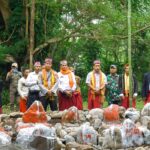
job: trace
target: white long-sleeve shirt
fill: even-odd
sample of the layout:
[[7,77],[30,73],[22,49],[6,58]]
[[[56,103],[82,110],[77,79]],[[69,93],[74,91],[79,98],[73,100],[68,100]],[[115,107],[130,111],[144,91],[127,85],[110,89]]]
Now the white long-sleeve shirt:
[[21,97],[27,97],[28,95],[29,89],[26,85],[25,87],[26,79],[23,77],[19,79],[18,84],[18,92]]
[[63,91],[68,90],[75,91],[76,89],[76,83],[75,76],[72,72],[71,75],[72,73],[73,83],[74,83],[72,89],[69,84],[69,79],[68,75],[65,75],[60,72],[58,74],[58,79],[56,83],[52,89],[51,91],[55,93],[56,93],[57,90],[59,90],[63,92]]
[[40,88],[38,84],[38,80],[39,72],[38,75],[35,71],[30,73],[29,74],[26,81],[25,85],[28,87],[29,87],[29,91],[40,91]]

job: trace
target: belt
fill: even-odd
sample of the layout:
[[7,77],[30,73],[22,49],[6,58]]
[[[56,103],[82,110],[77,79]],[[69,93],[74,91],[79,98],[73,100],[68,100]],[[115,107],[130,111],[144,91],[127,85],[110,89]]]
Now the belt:
[[29,91],[29,93],[34,94],[35,93],[39,93],[41,91],[35,90],[31,90],[33,91]]

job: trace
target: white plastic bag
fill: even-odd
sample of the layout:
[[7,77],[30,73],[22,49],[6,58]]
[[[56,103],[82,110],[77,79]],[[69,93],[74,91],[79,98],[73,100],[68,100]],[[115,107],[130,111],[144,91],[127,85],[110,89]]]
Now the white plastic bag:
[[64,112],[62,116],[62,122],[64,123],[68,123],[77,122],[79,120],[79,116],[78,109],[74,106],[70,107],[68,110],[64,110]]
[[142,132],[138,129],[140,128],[137,128],[133,121],[129,119],[126,119],[123,123],[122,129],[122,133],[123,145],[125,148],[135,146],[139,146],[143,144],[144,142],[144,138],[143,140]]
[[38,136],[50,138],[51,137],[56,137],[55,128],[51,127],[51,128],[46,126],[42,124],[35,124],[33,127],[25,128],[20,129],[18,134],[17,137],[16,142],[21,145],[25,147],[26,148],[30,147],[29,146],[30,141],[31,142]]
[[11,144],[11,137],[5,133],[4,132],[0,132],[0,146],[7,145]]
[[95,144],[96,146],[97,142],[97,139],[98,135],[97,131],[93,130],[95,129],[87,123],[86,123],[82,125],[77,134],[77,142],[83,144]]
[[128,108],[125,112],[125,118],[129,118],[130,119],[134,122],[138,121],[140,118],[140,112],[138,111],[134,108]]
[[103,113],[104,111],[103,110],[99,108],[95,108],[95,109],[90,110],[87,116],[85,117],[90,120],[93,119],[98,119],[103,120]]
[[103,135],[104,133],[103,145],[102,145],[105,150],[105,148],[118,149],[123,147],[122,138],[121,129],[118,127],[113,126],[108,129],[104,130],[104,131]]
[[144,116],[142,117],[141,118],[141,122],[143,126],[147,127],[148,125],[149,122],[150,124],[150,116]]
[[144,144],[149,145],[150,145],[150,130],[149,130],[145,127],[141,127],[139,128],[140,130],[143,134]]
[[150,116],[150,103],[147,103],[142,110],[141,113],[142,116]]

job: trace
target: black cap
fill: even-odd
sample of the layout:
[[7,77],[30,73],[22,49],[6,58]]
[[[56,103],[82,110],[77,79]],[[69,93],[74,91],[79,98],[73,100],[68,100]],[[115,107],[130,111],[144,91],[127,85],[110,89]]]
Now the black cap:
[[113,64],[109,66],[111,67],[109,68],[112,68],[116,69],[117,67],[117,66]]

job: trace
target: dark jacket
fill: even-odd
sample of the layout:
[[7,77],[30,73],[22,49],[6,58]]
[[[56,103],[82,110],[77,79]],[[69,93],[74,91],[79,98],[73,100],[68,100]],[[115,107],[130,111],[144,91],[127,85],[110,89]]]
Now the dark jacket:
[[148,93],[150,89],[149,90],[150,80],[150,72],[146,73],[144,75],[142,89],[142,97],[147,97]]
[[0,95],[2,92],[3,86],[3,82],[1,78],[0,79]]
[[[121,74],[119,77],[119,90],[121,95],[123,93],[124,95],[125,89],[125,85],[124,74]],[[138,93],[138,83],[134,74],[132,77],[132,90],[133,94],[136,93]]]
[[0,79],[0,109],[2,106],[2,94],[3,86],[3,82],[1,78]]

